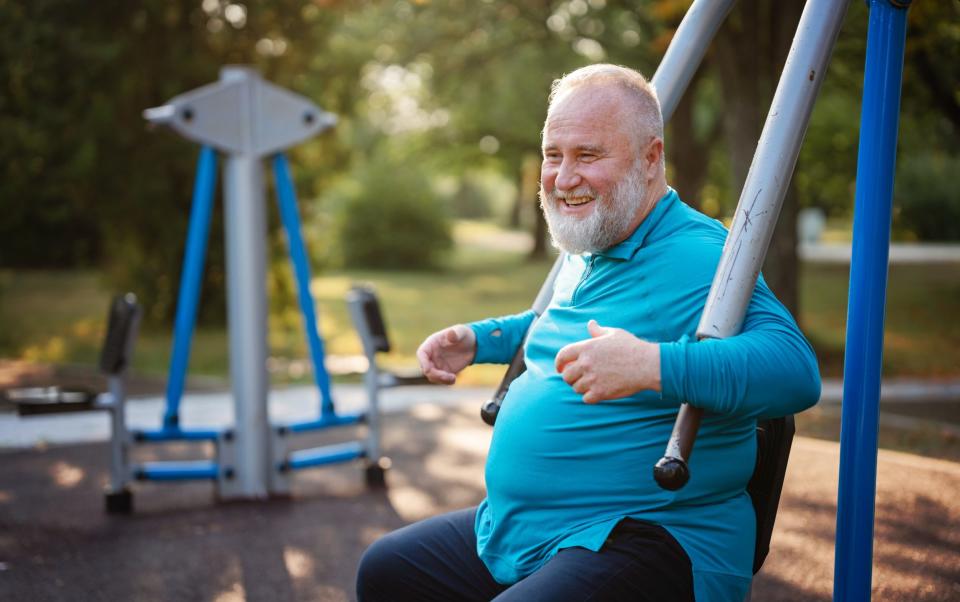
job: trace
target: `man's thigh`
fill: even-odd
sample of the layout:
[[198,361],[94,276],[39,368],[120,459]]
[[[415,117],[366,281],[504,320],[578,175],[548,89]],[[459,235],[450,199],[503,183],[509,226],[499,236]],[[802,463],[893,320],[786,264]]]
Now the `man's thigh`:
[[546,602],[621,601],[681,602],[694,600],[691,562],[681,546],[666,530],[658,526],[627,519],[615,528],[602,548],[597,553],[580,547],[563,549],[539,570],[506,590],[496,598],[496,602]]
[[476,511],[475,507],[423,520],[388,534],[370,546],[361,559],[357,579],[357,595],[360,602],[393,601],[436,601],[468,600],[488,601],[506,588],[495,582],[477,555],[474,522]]

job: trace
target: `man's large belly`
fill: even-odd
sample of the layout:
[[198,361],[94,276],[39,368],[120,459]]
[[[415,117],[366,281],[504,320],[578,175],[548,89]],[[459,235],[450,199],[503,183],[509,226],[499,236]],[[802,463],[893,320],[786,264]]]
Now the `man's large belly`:
[[528,508],[541,514],[555,509],[564,522],[628,515],[639,516],[677,504],[704,503],[724,499],[741,492],[753,469],[752,429],[739,424],[712,424],[707,418],[691,462],[692,482],[678,493],[662,490],[653,479],[652,468],[663,452],[677,413],[677,404],[663,401],[657,393],[645,392],[629,398],[588,405],[557,375],[532,375],[528,371],[514,382],[498,416],[486,467],[488,498],[494,512],[519,516]]

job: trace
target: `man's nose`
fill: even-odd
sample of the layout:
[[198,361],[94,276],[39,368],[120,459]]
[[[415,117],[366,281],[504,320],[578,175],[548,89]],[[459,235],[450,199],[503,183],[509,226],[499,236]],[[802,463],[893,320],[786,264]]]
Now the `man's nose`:
[[571,190],[579,186],[582,180],[575,167],[574,162],[564,160],[559,166],[554,183],[555,188],[564,191]]

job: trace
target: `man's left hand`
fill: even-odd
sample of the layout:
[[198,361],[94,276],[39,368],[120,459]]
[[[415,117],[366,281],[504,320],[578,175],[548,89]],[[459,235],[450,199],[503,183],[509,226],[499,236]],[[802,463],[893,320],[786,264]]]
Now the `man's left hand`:
[[605,400],[623,398],[643,390],[660,391],[660,358],[659,345],[640,339],[623,329],[602,327],[594,319],[588,322],[588,331],[592,338],[567,345],[560,350],[555,359],[556,369],[577,393],[581,394],[585,403],[591,404]]

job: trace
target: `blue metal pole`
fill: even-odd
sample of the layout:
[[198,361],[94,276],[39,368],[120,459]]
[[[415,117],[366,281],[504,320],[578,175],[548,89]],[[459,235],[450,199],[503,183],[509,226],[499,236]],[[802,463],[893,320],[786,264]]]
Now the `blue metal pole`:
[[177,441],[211,441],[216,442],[220,437],[222,430],[206,429],[184,429],[175,426],[171,427],[165,427],[158,429],[152,429],[132,430],[131,434],[134,440],[139,443],[151,443]]
[[364,456],[366,451],[362,443],[358,442],[348,442],[340,444],[336,444],[310,449],[298,450],[291,453],[288,461],[281,467],[295,470],[344,462]]
[[330,390],[330,379],[324,363],[324,346],[319,334],[313,299],[310,289],[310,270],[304,242],[301,233],[301,226],[297,208],[296,197],[287,161],[281,152],[274,156],[273,163],[280,216],[287,235],[290,256],[297,282],[299,304],[304,318],[304,324],[316,381],[321,395],[321,416],[334,414],[333,399]]
[[163,421],[165,427],[177,428],[179,421],[179,406],[183,392],[200,293],[216,183],[216,152],[212,147],[203,146],[198,161],[186,247],[182,269],[175,321],[170,367],[166,395],[166,408]]
[[167,461],[147,462],[135,468],[135,477],[139,480],[164,481],[197,480],[215,480],[219,477],[220,466],[215,462],[199,460],[195,461]]
[[869,601],[871,594],[872,560],[883,329],[891,222],[893,180],[895,164],[908,1],[870,0],[870,8],[857,175],[844,374],[844,384],[841,426],[841,447],[834,578],[834,601]]

